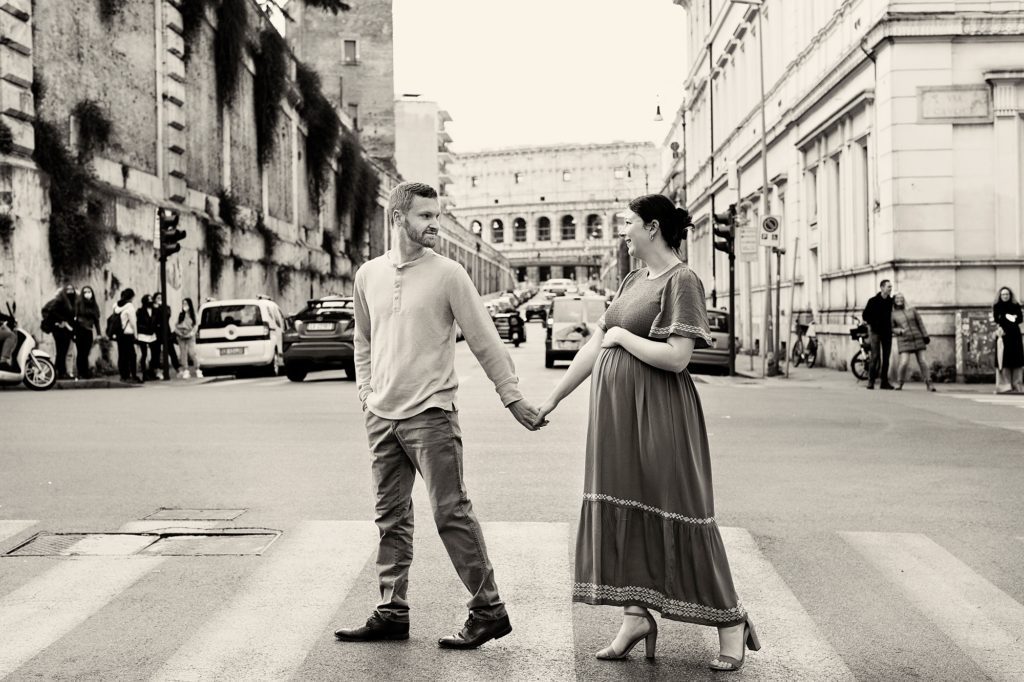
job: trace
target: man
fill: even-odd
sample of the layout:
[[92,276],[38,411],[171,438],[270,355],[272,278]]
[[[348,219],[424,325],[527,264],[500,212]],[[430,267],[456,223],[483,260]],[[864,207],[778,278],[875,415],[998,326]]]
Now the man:
[[880,283],[879,293],[869,299],[863,313],[863,319],[869,328],[869,339],[872,355],[869,370],[868,389],[873,391],[875,381],[879,376],[879,367],[881,378],[881,389],[890,390],[894,388],[889,381],[889,364],[892,346],[892,318],[893,302],[891,297],[892,285],[888,279],[883,279]]
[[511,415],[531,432],[538,412],[519,393],[513,363],[463,266],[431,250],[438,240],[440,208],[435,189],[420,183],[401,183],[391,192],[388,209],[393,221],[394,248],[360,267],[355,278],[355,358],[358,393],[365,412],[376,497],[376,522],[380,535],[377,563],[381,601],[364,626],[335,632],[339,641],[406,640],[409,632],[408,573],[412,558],[413,516],[411,493],[416,471],[423,475],[439,534],[461,579],[470,592],[469,617],[459,634],[439,639],[442,648],[470,649],[511,632],[511,624],[498,591],[480,528],[463,484],[462,443],[455,401],[458,382],[454,369],[455,322]]

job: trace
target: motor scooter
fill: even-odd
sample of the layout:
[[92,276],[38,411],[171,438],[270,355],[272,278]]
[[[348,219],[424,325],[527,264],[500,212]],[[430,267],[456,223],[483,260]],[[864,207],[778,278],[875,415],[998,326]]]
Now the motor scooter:
[[39,349],[33,336],[18,326],[15,319],[16,305],[7,304],[7,308],[17,340],[12,356],[13,371],[0,369],[0,385],[14,385],[21,382],[30,389],[40,391],[51,389],[56,383],[56,371],[49,354]]

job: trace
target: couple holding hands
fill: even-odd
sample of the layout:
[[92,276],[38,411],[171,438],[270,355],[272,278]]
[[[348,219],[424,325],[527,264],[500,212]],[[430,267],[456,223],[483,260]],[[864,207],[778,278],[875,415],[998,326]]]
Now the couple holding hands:
[[424,479],[440,538],[470,595],[468,620],[458,633],[438,640],[442,648],[471,649],[510,633],[512,628],[462,476],[462,441],[456,409],[454,322],[515,419],[531,431],[542,428],[561,400],[592,376],[583,501],[575,557],[574,602],[623,607],[623,622],[613,641],[596,655],[601,660],[622,660],[643,639],[647,658],[654,658],[658,629],[652,610],[668,619],[718,627],[721,654],[709,664],[713,670],[734,671],[743,667],[746,648],[759,649],[757,634],[736,594],[714,512],[708,440],[700,401],[687,369],[692,349],[710,344],[702,281],[677,257],[689,220],[688,214],[662,195],[646,195],[631,201],[623,233],[630,254],[646,264],[627,275],[598,327],[546,401],[536,407],[522,397],[511,359],[463,266],[431,250],[438,240],[440,209],[435,189],[420,183],[401,183],[391,192],[388,209],[393,221],[393,249],[359,268],[355,278],[355,358],[359,397],[365,410],[380,537],[377,559],[380,602],[364,626],[335,632],[341,641],[401,640],[409,636],[408,573],[412,558],[413,518],[411,492],[417,470]]

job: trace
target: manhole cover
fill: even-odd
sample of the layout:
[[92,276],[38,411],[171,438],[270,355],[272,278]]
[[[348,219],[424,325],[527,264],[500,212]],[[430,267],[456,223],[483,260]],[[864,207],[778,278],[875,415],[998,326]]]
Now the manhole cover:
[[3,555],[7,557],[32,556],[127,556],[131,555],[192,556],[259,555],[281,534],[276,531],[248,532],[225,531],[202,533],[45,533],[39,533]]
[[189,509],[159,508],[157,511],[143,518],[147,520],[195,520],[228,521],[234,520],[244,513],[247,509]]

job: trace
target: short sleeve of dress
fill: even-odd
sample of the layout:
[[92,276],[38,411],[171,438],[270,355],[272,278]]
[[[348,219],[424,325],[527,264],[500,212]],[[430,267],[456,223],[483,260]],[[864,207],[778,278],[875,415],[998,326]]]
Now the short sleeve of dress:
[[672,335],[695,339],[695,348],[708,348],[711,344],[711,337],[706,307],[704,287],[699,277],[687,268],[680,268],[678,272],[672,273],[662,293],[660,311],[652,324],[649,337],[659,339],[665,339]]
[[[627,274],[624,278],[612,300],[612,302],[619,298],[628,283],[636,274],[640,270],[633,270]],[[607,310],[602,315],[597,322],[597,326],[604,332],[608,331],[606,320]]]

